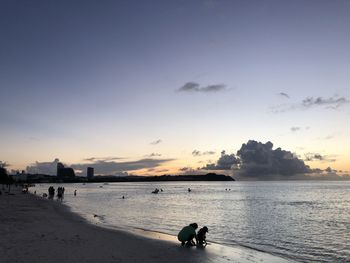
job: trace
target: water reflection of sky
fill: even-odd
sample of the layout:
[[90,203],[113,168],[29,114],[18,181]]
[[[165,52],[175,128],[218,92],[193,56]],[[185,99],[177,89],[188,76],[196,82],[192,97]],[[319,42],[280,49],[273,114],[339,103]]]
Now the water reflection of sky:
[[[242,245],[304,261],[330,262],[341,261],[350,257],[350,238],[347,233],[350,228],[350,182],[307,182],[234,182],[230,183],[218,182],[210,183],[202,182],[142,183],[93,184],[65,184],[66,192],[64,202],[76,211],[91,219],[107,225],[135,227],[176,235],[180,227],[196,221],[200,227],[205,225],[209,227],[208,239],[221,243]],[[38,194],[47,189],[49,185],[36,186]],[[165,190],[157,194],[150,194],[156,187]],[[77,197],[73,196],[73,190],[77,188]],[[187,190],[189,186],[192,190],[189,194]],[[97,219],[92,216],[99,215]]]

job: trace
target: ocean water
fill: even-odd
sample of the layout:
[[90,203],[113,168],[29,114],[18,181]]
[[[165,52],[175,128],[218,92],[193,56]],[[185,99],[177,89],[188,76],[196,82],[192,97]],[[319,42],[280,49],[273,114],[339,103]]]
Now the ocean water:
[[[176,235],[181,228],[195,221],[201,227],[205,225],[209,228],[207,239],[213,242],[234,246],[238,245],[247,247],[302,262],[350,262],[350,182],[310,181],[284,181],[282,182],[169,182],[88,184],[61,184],[54,187],[64,186],[66,190],[63,202],[70,206],[73,211],[78,213],[90,220],[99,220],[103,225],[111,226],[139,228]],[[38,195],[46,192],[49,185],[41,184],[30,190],[36,190]],[[158,194],[150,193],[156,188],[164,190]],[[76,188],[77,196],[72,195]],[[192,191],[188,192],[189,187]]]

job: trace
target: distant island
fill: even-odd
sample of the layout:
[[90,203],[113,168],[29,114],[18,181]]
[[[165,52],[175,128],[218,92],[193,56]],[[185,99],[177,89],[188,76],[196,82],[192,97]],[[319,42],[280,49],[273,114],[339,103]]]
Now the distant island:
[[87,183],[114,182],[154,182],[177,181],[235,181],[235,179],[229,176],[222,174],[210,173],[200,175],[173,175],[151,176],[135,176],[131,175],[127,176],[94,176],[93,178],[74,176],[76,177],[62,177],[54,176],[39,174],[28,174],[25,180],[16,180],[17,182],[22,183],[80,183],[78,182]]

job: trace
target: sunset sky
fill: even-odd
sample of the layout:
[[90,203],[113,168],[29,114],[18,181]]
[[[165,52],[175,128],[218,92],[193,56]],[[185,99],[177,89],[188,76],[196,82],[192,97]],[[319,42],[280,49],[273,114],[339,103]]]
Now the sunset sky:
[[7,169],[21,169],[54,163],[55,158],[77,169],[96,164],[99,173],[117,174],[125,172],[132,174],[173,174],[204,167],[208,164],[217,162],[223,149],[228,154],[236,154],[243,144],[251,140],[264,143],[272,141],[274,149],[279,147],[294,154],[312,168],[325,169],[329,166],[340,174],[350,172],[350,0],[240,1],[184,1],[25,1],[4,0],[0,2],[0,89],[1,93],[0,114],[0,160],[11,165]]

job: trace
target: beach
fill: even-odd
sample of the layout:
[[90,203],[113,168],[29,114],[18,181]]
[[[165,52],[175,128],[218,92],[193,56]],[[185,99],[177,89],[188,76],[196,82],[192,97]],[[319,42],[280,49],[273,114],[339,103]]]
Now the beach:
[[12,189],[12,195],[4,194],[0,195],[0,262],[6,263],[13,262],[46,262],[63,262],[67,263],[84,262],[193,262],[281,262],[291,262],[262,252],[244,248],[223,246],[213,243],[202,249],[194,247],[190,248],[181,247],[175,237],[141,230],[132,232],[104,228],[87,221],[81,217],[69,211],[67,207],[58,201],[45,199],[31,194],[23,194],[17,189]]

